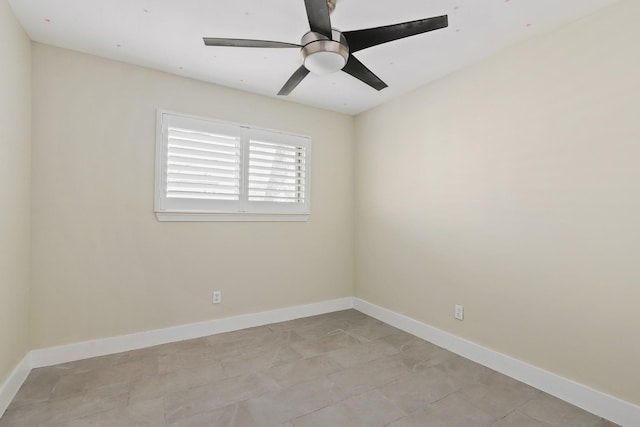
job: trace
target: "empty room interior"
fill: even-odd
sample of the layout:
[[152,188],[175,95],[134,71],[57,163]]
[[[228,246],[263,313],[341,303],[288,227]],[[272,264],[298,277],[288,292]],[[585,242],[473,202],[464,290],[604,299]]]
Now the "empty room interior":
[[160,1],[0,0],[0,426],[160,426],[291,427],[322,426],[573,427],[640,426],[640,145],[640,3],[636,0],[329,1],[321,0]]

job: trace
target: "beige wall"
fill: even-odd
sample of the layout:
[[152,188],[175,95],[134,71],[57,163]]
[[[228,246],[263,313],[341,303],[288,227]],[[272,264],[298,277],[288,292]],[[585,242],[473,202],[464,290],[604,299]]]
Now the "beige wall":
[[[640,4],[629,0],[598,15],[510,49],[489,60],[356,118],[349,117],[218,87],[154,71],[34,43],[33,48],[33,123],[30,127],[30,45],[5,2],[0,0],[0,119],[0,201],[0,384],[28,349],[29,251],[32,245],[31,348],[39,348],[353,295],[354,253],[357,296],[637,404],[640,400],[638,321],[634,315],[640,297],[637,243],[640,237],[639,142],[640,54],[636,44],[640,31],[632,17],[640,15]],[[308,223],[159,223],[153,215],[155,112],[157,107],[313,136],[312,216]],[[453,304],[465,305],[466,321],[453,321]],[[214,307],[210,300],[213,289],[223,290],[223,304]],[[29,229],[31,177],[32,181],[32,238]],[[352,210],[354,160],[356,215]],[[30,128],[33,132],[33,153],[30,161]]]
[[15,18],[6,0],[0,0],[0,120],[0,386],[29,349],[29,279],[30,223],[30,158],[31,84],[30,80],[31,64],[31,43]]
[[[634,403],[640,405],[640,323],[637,316],[640,291],[640,50],[639,1],[628,0],[597,15],[504,51],[497,56],[356,118],[356,296]],[[465,305],[465,322],[454,321],[453,304]]]
[[[33,347],[37,348],[303,304],[353,295],[353,270],[353,121],[352,117],[249,94],[146,69],[35,43],[33,47],[33,88],[36,95],[33,108]],[[155,127],[157,107],[165,109],[309,135],[313,140],[311,215],[308,223],[159,223],[153,215]],[[212,290],[223,290],[223,304],[211,304]]]

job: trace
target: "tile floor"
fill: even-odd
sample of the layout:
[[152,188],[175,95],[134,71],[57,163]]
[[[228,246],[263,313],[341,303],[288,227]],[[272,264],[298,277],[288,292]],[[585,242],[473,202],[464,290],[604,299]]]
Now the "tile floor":
[[516,381],[353,310],[348,310],[196,339],[33,370],[0,422],[0,427],[159,426],[282,427],[377,426],[480,427],[605,427],[613,424]]

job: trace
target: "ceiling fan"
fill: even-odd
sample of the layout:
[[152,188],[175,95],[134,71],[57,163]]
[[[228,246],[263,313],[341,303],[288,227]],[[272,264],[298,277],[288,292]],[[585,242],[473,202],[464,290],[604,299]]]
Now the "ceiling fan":
[[304,0],[311,31],[303,35],[300,44],[272,41],[222,38],[203,38],[206,46],[267,48],[300,48],[303,58],[303,65],[299,67],[280,90],[278,95],[288,96],[310,72],[317,74],[330,74],[341,70],[379,91],[387,87],[385,83],[355,57],[353,53],[373,46],[443,28],[448,27],[448,19],[447,15],[423,19],[391,25],[353,31],[341,32],[331,26],[330,15],[335,8],[336,0]]

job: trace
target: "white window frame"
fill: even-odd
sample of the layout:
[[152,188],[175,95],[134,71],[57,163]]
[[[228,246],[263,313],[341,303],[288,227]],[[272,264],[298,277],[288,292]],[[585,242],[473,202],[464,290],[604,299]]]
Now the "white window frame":
[[[310,211],[311,137],[289,133],[168,111],[159,109],[157,112],[155,186],[154,211],[159,221],[307,221]],[[206,130],[207,125],[220,129],[224,128],[240,136],[240,201],[201,201],[193,199],[171,199],[166,197],[167,181],[168,122],[189,126],[193,124],[195,130]],[[257,202],[248,200],[249,154],[249,142],[254,138],[262,137],[279,143],[304,147],[305,157],[304,192],[304,202],[299,203]]]

